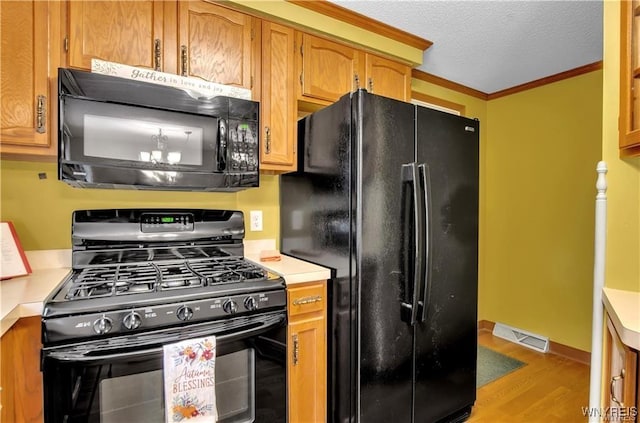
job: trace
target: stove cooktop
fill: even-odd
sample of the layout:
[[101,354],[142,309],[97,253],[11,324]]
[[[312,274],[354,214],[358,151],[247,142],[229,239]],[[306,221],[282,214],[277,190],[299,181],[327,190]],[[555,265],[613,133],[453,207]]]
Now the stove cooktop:
[[155,262],[94,266],[74,271],[69,280],[69,288],[64,297],[69,300],[76,300],[111,296],[168,291],[198,287],[211,287],[212,291],[219,285],[251,281],[263,280],[267,278],[267,271],[238,258],[229,257],[177,262]]
[[73,213],[72,236],[72,254],[73,270],[45,302],[43,313],[43,339],[46,344],[144,331],[278,309],[284,310],[286,306],[286,294],[284,280],[278,276],[270,275],[265,269],[244,259],[243,248],[244,220],[241,212],[193,209],[115,209],[77,211]]

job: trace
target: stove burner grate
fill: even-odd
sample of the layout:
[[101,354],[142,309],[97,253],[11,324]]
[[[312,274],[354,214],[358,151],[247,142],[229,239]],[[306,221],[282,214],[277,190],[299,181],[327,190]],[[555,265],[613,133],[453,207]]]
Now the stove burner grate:
[[201,260],[192,260],[161,262],[153,262],[134,264],[120,264],[109,266],[89,267],[74,271],[69,289],[65,297],[69,300],[125,295],[201,287],[267,279],[266,271],[240,258],[235,257],[220,257]]

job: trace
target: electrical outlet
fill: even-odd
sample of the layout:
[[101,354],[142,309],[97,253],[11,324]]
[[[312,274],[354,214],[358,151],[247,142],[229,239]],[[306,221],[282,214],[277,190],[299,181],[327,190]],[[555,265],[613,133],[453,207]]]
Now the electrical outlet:
[[251,210],[250,213],[250,230],[253,231],[262,231],[263,229],[263,220],[262,211],[260,210]]

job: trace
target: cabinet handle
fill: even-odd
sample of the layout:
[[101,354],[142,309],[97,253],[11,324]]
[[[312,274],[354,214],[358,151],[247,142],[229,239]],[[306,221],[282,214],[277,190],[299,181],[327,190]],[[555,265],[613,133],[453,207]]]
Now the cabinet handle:
[[359,78],[358,74],[355,74],[354,76],[355,90],[357,91],[360,87],[359,82]]
[[619,407],[624,407],[623,403],[616,398],[614,390],[616,382],[619,380],[624,380],[625,373],[625,369],[621,369],[621,371],[620,375],[612,377],[611,379],[610,386],[610,390],[611,400],[616,403],[617,403]]
[[297,364],[299,360],[299,343],[298,336],[299,335],[295,334],[292,336],[293,342],[293,365],[297,365]]
[[41,133],[41,134],[46,132],[46,123],[45,125],[46,117],[46,97],[43,95],[38,95],[37,98],[36,122],[36,132]]
[[293,305],[297,305],[295,306],[309,304],[319,302],[322,300],[322,296],[318,295],[314,296],[312,296],[304,297],[296,299],[293,301]]
[[271,150],[271,142],[270,129],[269,127],[265,127],[265,154],[270,154]]
[[183,76],[187,76],[187,49],[186,45],[182,45],[181,48],[181,75]]
[[373,87],[373,82],[372,78],[369,78],[368,80],[369,86],[369,90],[372,94],[374,92]]
[[161,40],[159,39],[155,39],[154,42],[154,70],[157,71],[161,71]]

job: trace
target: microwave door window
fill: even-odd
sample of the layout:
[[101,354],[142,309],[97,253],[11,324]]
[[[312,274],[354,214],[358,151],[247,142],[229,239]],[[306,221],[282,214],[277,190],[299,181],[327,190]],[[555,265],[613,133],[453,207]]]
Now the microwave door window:
[[118,104],[103,103],[68,97],[63,104],[64,124],[63,138],[65,161],[120,166],[153,170],[173,170],[188,169],[207,172],[215,171],[217,168],[216,157],[219,117],[184,113]]
[[199,167],[203,165],[203,129],[198,127],[151,122],[142,120],[100,116],[85,114],[84,119],[84,155],[98,158],[140,162],[144,162],[154,165],[187,165]]

